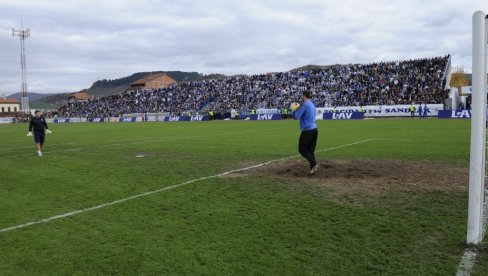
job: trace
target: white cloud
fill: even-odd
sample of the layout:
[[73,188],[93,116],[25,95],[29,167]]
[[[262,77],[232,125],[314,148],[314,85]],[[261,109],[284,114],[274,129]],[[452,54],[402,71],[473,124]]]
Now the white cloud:
[[0,0],[0,41],[2,48],[0,55],[0,93],[15,93],[20,86],[19,43],[11,37],[11,27],[18,27],[21,19],[31,30],[33,36],[26,41],[28,77],[31,92],[60,92],[77,90],[88,87],[98,79],[122,77],[138,71],[161,70],[175,70],[198,71],[204,73],[247,74],[286,70],[307,64],[364,63],[376,61],[427,57],[452,54],[454,63],[470,71],[471,55],[471,16],[476,9],[488,12],[488,2],[484,1],[413,1],[306,0],[296,1],[290,0],[184,1],[126,0],[95,1],[87,0],[54,1],[42,0],[12,1]]

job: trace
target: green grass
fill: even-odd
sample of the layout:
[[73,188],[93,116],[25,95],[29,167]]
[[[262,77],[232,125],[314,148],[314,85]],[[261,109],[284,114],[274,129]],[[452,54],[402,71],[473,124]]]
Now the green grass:
[[[0,233],[0,275],[131,274],[260,274],[395,275],[454,275],[464,250],[467,207],[467,189],[439,191],[394,191],[380,196],[350,195],[353,201],[360,197],[361,205],[340,202],[326,190],[306,183],[285,183],[275,178],[245,176],[228,178],[213,178],[84,213],[7,232]],[[31,137],[26,137],[27,125],[0,125],[0,171],[0,229],[85,208],[169,186],[197,178],[297,154],[298,125],[296,121],[260,122],[243,121],[239,122],[216,121],[195,123],[142,123],[50,124],[53,134],[48,135],[42,158],[36,157]],[[419,161],[431,161],[447,166],[467,167],[469,159],[469,120],[418,120],[386,119],[357,121],[319,121],[318,150],[369,139],[376,140],[317,154],[320,159],[369,159]],[[482,275],[488,268],[485,260],[474,268]],[[488,258],[482,251],[481,261]]]

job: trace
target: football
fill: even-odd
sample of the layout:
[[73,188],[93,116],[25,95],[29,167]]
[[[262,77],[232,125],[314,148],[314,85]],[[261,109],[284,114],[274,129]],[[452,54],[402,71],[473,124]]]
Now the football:
[[291,104],[290,108],[292,111],[296,111],[300,106],[300,104],[295,102]]

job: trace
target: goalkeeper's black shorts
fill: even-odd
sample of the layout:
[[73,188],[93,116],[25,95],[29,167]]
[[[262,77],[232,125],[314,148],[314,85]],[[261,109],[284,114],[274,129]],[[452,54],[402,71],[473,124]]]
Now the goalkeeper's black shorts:
[[34,139],[36,144],[43,144],[45,139],[45,132],[43,131],[35,131],[33,132],[34,136]]

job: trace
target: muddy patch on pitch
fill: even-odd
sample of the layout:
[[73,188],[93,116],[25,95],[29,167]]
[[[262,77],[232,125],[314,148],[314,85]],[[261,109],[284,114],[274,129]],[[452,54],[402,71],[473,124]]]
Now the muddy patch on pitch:
[[381,195],[391,191],[418,191],[425,190],[438,191],[467,190],[468,180],[468,168],[426,162],[387,160],[318,160],[320,168],[315,176],[308,176],[308,163],[303,160],[290,160],[270,164],[242,172],[231,174],[225,177],[260,177],[276,179],[283,183],[306,188],[310,185],[327,189],[329,193],[339,195],[351,194],[374,195]]

